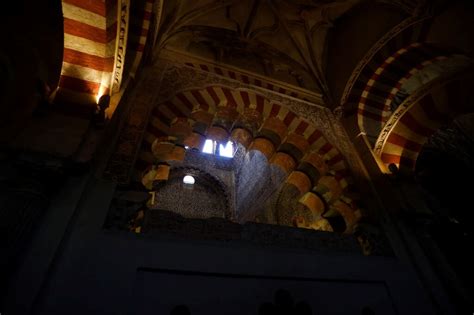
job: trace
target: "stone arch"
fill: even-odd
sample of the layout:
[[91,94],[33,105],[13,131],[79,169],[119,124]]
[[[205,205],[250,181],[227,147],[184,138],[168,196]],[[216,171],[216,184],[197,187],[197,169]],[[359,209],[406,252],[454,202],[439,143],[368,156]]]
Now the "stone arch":
[[117,28],[117,14],[111,14],[112,10],[117,11],[117,3],[109,1],[99,2],[87,2],[63,0],[62,5],[64,17],[64,44],[63,61],[58,91],[55,97],[62,102],[74,102],[83,105],[93,107],[101,95],[110,93],[111,82],[114,64],[114,52]]
[[357,117],[359,129],[368,140],[370,144],[374,145],[377,137],[394,112],[409,95],[431,81],[446,74],[467,66],[472,62],[469,59],[462,56],[445,52],[438,48],[427,44],[414,43],[405,48],[400,49],[382,63],[374,72],[370,78],[360,97],[358,105]]
[[[427,137],[439,127],[447,117],[454,117],[459,111],[455,104],[452,109],[445,100],[439,100],[437,105],[433,105],[434,100],[427,96],[433,88],[439,90],[432,95],[436,100],[441,93],[439,89],[458,75],[462,75],[471,72],[474,64],[471,59],[438,45],[416,41],[403,46],[403,38],[412,38],[411,34],[423,24],[423,20],[400,24],[401,30],[390,39],[380,41],[378,48],[368,53],[368,60],[363,60],[346,87],[342,102],[345,115],[352,117],[353,125],[376,159],[382,172],[388,172],[388,165],[392,163],[406,170],[413,167],[418,153]],[[446,85],[445,89],[452,89]]]
[[150,28],[150,24],[154,14],[153,10],[154,0],[90,1],[62,0],[62,7],[64,18],[64,41],[63,60],[58,89],[55,95],[56,102],[66,104],[80,112],[86,113],[94,110],[99,98],[103,95],[111,95],[119,91],[122,82],[122,78],[130,73],[134,76],[142,57]]
[[428,15],[424,15],[420,16],[416,15],[405,19],[399,24],[395,26],[381,38],[366,52],[365,56],[361,59],[353,70],[345,86],[340,102],[343,107],[346,116],[356,114],[360,98],[366,86],[368,81],[373,75],[376,69],[386,60],[396,52],[415,43],[423,42],[426,37],[432,17]]
[[424,88],[416,92],[406,99],[395,111],[382,130],[375,144],[374,151],[381,159],[385,165],[394,164],[402,171],[411,173],[414,169],[418,155],[428,138],[435,133],[437,129],[451,122],[458,116],[474,112],[474,101],[471,95],[470,88],[474,83],[474,66],[462,72],[436,80]]
[[[182,132],[187,129],[192,133],[207,132],[209,127],[225,124],[232,130],[225,130],[230,136],[234,135],[247,148],[250,135],[253,139],[253,148],[267,154],[269,159],[273,156],[274,151],[293,151],[293,157],[300,157],[310,149],[323,155],[334,169],[342,172],[347,169],[343,157],[335,147],[330,144],[316,127],[283,106],[270,101],[261,95],[244,89],[234,90],[220,86],[210,86],[200,89],[190,89],[178,93],[168,100],[158,105],[153,109],[152,114],[145,138],[145,146],[150,147],[156,138],[169,136],[173,131],[172,126],[179,124]],[[219,121],[218,109],[233,109],[239,114],[235,118],[232,113],[222,113]],[[260,138],[265,141],[254,141]],[[283,143],[282,148],[278,147]]]
[[[319,203],[327,205],[313,216],[312,220],[296,220],[294,207],[283,207],[284,210],[275,212],[280,216],[293,216],[290,220],[284,219],[278,220],[278,224],[293,225],[301,227],[331,230],[329,221],[322,214],[342,217],[345,224],[343,231],[351,231],[361,212],[344,198],[343,194],[351,181],[349,171],[342,155],[324,136],[315,126],[285,107],[268,99],[257,93],[242,89],[231,89],[225,86],[213,85],[204,88],[190,89],[179,92],[153,109],[150,121],[139,158],[142,167],[155,163],[159,168],[168,168],[161,176],[165,181],[169,172],[168,161],[183,161],[186,147],[201,149],[203,142],[207,137],[219,141],[231,139],[246,149],[248,160],[257,158],[265,162],[269,170],[265,176],[271,177],[274,192],[280,191],[279,196],[289,196],[287,189],[294,191],[293,186],[297,187],[299,193],[291,195],[291,204],[300,203],[302,208],[300,212],[314,211],[307,201],[309,197],[302,194],[311,193],[313,200],[318,199]],[[149,182],[158,179],[157,174],[146,177]],[[278,198],[276,208],[288,201]],[[301,188],[302,180],[310,183],[306,189]],[[339,203],[348,204],[348,209],[343,208]],[[244,221],[248,219],[248,215],[241,217]],[[252,167],[250,162],[246,167]]]

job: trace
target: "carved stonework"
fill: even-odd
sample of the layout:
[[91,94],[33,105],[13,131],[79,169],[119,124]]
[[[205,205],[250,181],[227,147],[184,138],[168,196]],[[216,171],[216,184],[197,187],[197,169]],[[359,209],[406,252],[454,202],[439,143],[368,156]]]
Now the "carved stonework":
[[[326,107],[259,87],[223,77],[218,75],[161,59],[161,62],[151,69],[149,75],[137,84],[137,91],[129,102],[132,107],[126,123],[120,134],[119,140],[115,154],[111,159],[105,173],[106,177],[125,184],[129,179],[132,166],[148,121],[149,113],[153,105],[162,103],[181,91],[189,89],[202,89],[211,85],[222,85],[233,89],[246,90],[260,94],[272,102],[276,102],[289,109],[315,126],[323,133],[327,140],[337,148],[346,158],[350,168],[358,174],[362,174],[360,161],[339,119]],[[161,75],[163,79],[160,81]]]
[[211,85],[222,85],[236,89],[248,90],[262,95],[271,101],[279,103],[314,125],[323,133],[327,140],[337,148],[345,157],[351,169],[357,174],[363,174],[362,166],[355,150],[346,132],[339,119],[327,108],[320,104],[316,104],[272,91],[256,86],[247,84],[211,73],[168,61],[164,61],[166,68],[158,100],[158,103],[164,102],[178,92],[188,89],[199,89]]
[[115,181],[121,184],[125,184],[129,182],[131,174],[149,118],[151,110],[156,102],[161,81],[162,69],[158,67],[147,69],[143,74],[143,78],[138,82],[134,92],[127,100],[123,107],[127,107],[128,111],[124,116],[124,121],[118,137],[114,152],[110,158],[103,174],[104,178]]
[[361,250],[356,239],[352,236],[338,234],[283,226],[262,224],[253,223],[239,224],[220,218],[198,219],[190,219],[169,211],[158,210],[148,211],[145,216],[144,225],[142,232],[146,234],[169,235],[174,238],[195,239],[206,239],[245,242],[253,243],[258,246],[266,247],[271,246],[289,248],[299,248],[313,250],[321,252],[340,252],[356,254],[360,254]]
[[[224,218],[230,221],[234,216],[234,186],[232,182],[232,173],[227,171],[212,169],[206,169],[206,166],[201,164],[190,164],[186,163],[179,163],[171,168],[169,179],[165,182],[159,183],[154,186],[156,200],[155,204],[149,206],[150,210],[160,209],[174,212],[188,218],[208,218],[215,217]],[[190,187],[183,187],[183,177],[186,175],[192,175],[196,182]]]
[[116,93],[120,90],[125,62],[126,47],[128,34],[129,15],[130,5],[130,0],[120,0],[118,6],[119,6],[118,13],[118,21],[117,30],[116,45],[114,63],[114,70],[112,78],[112,93]]
[[330,130],[330,125],[327,121],[327,114],[332,115],[329,109],[320,104],[316,104],[301,100],[265,89],[257,86],[247,84],[234,80],[226,78],[207,72],[166,61],[166,69],[159,96],[158,103],[164,102],[178,92],[189,89],[202,89],[210,85],[223,85],[234,89],[247,90],[260,94],[271,101],[276,102],[284,106],[293,111],[317,126],[321,126],[321,131]]

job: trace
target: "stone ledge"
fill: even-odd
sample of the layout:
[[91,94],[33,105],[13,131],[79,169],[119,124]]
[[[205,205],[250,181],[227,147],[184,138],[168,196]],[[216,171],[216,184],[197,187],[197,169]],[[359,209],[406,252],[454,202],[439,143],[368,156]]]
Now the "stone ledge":
[[255,223],[238,224],[221,218],[197,219],[191,219],[185,218],[175,213],[163,210],[153,210],[148,212],[145,216],[142,232],[144,235],[155,236],[167,236],[173,238],[189,240],[204,240],[227,241],[231,242],[236,241],[254,244],[258,246],[313,250],[320,252],[326,252],[362,255],[361,249],[355,237],[350,235],[342,235],[334,233],[302,229],[290,227]]

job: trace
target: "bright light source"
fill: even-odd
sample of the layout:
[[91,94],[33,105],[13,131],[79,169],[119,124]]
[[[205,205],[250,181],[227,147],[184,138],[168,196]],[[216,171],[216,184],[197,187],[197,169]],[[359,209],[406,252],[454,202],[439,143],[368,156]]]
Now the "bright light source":
[[214,152],[214,145],[213,140],[209,139],[208,138],[205,142],[204,146],[202,150],[203,153],[213,154]]
[[224,145],[219,143],[219,147],[217,147],[218,143],[215,141],[207,138],[202,149],[203,154],[204,153],[218,155],[222,157],[225,157],[232,158],[234,154],[234,147],[233,142],[229,141]]
[[189,146],[184,146],[184,147],[186,150],[189,149]]
[[193,176],[187,175],[185,177],[184,175],[183,182],[185,184],[193,185],[195,182],[195,180]]
[[221,143],[219,146],[219,155],[223,157],[227,157],[232,158],[233,156],[233,143],[230,141],[228,141],[225,147]]

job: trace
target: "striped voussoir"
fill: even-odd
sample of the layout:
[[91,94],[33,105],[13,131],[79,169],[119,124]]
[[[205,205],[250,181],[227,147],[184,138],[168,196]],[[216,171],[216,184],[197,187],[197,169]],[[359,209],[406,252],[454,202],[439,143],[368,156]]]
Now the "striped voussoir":
[[455,117],[468,112],[472,112],[472,104],[466,104],[464,101],[469,99],[468,92],[461,92],[463,87],[468,91],[468,87],[474,80],[472,76],[471,77],[452,80],[443,85],[437,87],[422,97],[397,119],[393,125],[379,153],[381,158],[382,162],[388,165],[392,163],[398,166],[401,171],[408,172],[413,171],[418,156],[429,137],[435,133],[438,128],[448,123]]
[[[185,117],[189,119],[190,123],[194,123],[195,130],[198,121],[190,119],[193,113],[202,112],[208,113],[212,118],[199,122],[206,127],[198,132],[205,133],[218,109],[222,107],[233,107],[241,116],[244,112],[252,110],[260,114],[263,120],[255,119],[259,129],[268,119],[273,118],[279,119],[287,129],[285,131],[287,135],[293,134],[302,136],[308,144],[307,148],[303,146],[299,148],[295,141],[289,140],[290,146],[286,137],[280,137],[279,142],[274,144],[276,153],[279,146],[293,148],[292,157],[300,157],[309,152],[315,152],[323,156],[327,164],[340,175],[341,180],[346,180],[348,173],[343,155],[332,145],[328,142],[320,131],[314,126],[281,105],[271,102],[263,96],[246,90],[235,90],[220,86],[209,86],[202,89],[193,89],[180,92],[170,99],[155,107],[152,112],[152,116],[144,138],[144,142],[137,165],[142,169],[148,164],[153,162],[153,157],[149,149],[156,138],[170,135],[171,126],[179,117]],[[253,137],[258,137],[259,131],[249,130]],[[241,126],[231,121],[234,128]],[[226,130],[229,135],[234,130]]]
[[131,3],[130,16],[129,35],[126,62],[126,66],[129,71],[127,71],[131,76],[135,75],[142,59],[150,30],[153,14],[153,8],[154,0],[133,0]]
[[398,54],[404,54],[407,49],[419,46],[419,43],[424,41],[429,31],[431,23],[431,19],[424,17],[417,18],[412,17],[407,19],[399,25],[391,30],[387,35],[380,39],[361,61],[354,71],[347,84],[344,94],[341,99],[341,103],[344,109],[346,117],[357,113],[358,105],[360,100],[369,80],[375,75],[380,75],[380,73],[376,73],[380,66],[387,62],[392,64],[393,60],[389,58]]
[[374,145],[377,138],[383,127],[392,114],[392,104],[396,95],[401,89],[404,82],[431,64],[439,60],[447,58],[445,53],[431,46],[425,44],[415,43],[405,48],[400,49],[390,56],[380,65],[375,70],[366,83],[359,99],[357,117],[360,130],[365,133],[370,143]]
[[269,82],[266,82],[248,75],[239,72],[216,66],[208,64],[199,63],[185,62],[184,64],[187,66],[202,70],[203,71],[209,72],[248,84],[259,87],[290,96],[304,100],[308,100],[306,97],[301,95],[294,91],[292,91],[283,87],[276,86],[276,85]]
[[98,97],[109,92],[113,70],[117,28],[117,2],[109,0],[105,1],[62,0],[62,4],[64,19],[64,48],[62,69],[56,99],[58,103],[72,104],[94,108]]
[[[63,61],[58,90],[56,94],[55,102],[64,106],[93,110],[100,96],[106,94],[110,94],[114,65],[117,36],[119,2],[115,0],[97,1],[62,0],[62,4],[64,19],[64,44]],[[152,16],[153,0],[131,1],[126,61],[127,73],[135,74],[141,60],[146,42]]]
[[[291,224],[295,220],[299,222],[299,226],[309,228],[319,228],[323,221],[326,228],[331,224],[321,217],[325,209],[320,207],[324,204],[331,205],[335,202],[340,202],[350,183],[350,174],[343,155],[333,146],[315,126],[279,104],[272,102],[260,94],[241,89],[231,89],[227,87],[214,85],[203,88],[182,91],[155,107],[146,131],[136,166],[137,170],[137,180],[142,175],[141,180],[149,183],[150,176],[156,179],[156,169],[173,161],[184,159],[184,145],[193,146],[201,150],[204,138],[226,136],[238,142],[240,138],[231,137],[237,129],[240,135],[243,130],[250,138],[250,145],[243,143],[250,151],[254,150],[262,153],[270,164],[281,169],[289,177],[284,184],[286,188],[296,192],[292,197],[296,203],[304,194],[309,192],[313,201],[319,201],[317,213],[311,222],[307,219],[304,224],[293,213],[281,224]],[[358,209],[351,208],[353,212],[339,213],[349,223],[346,230],[351,231],[356,221],[348,218]],[[324,190],[324,196],[317,195]],[[173,140],[175,145],[169,145]],[[149,167],[154,164],[154,168]]]

